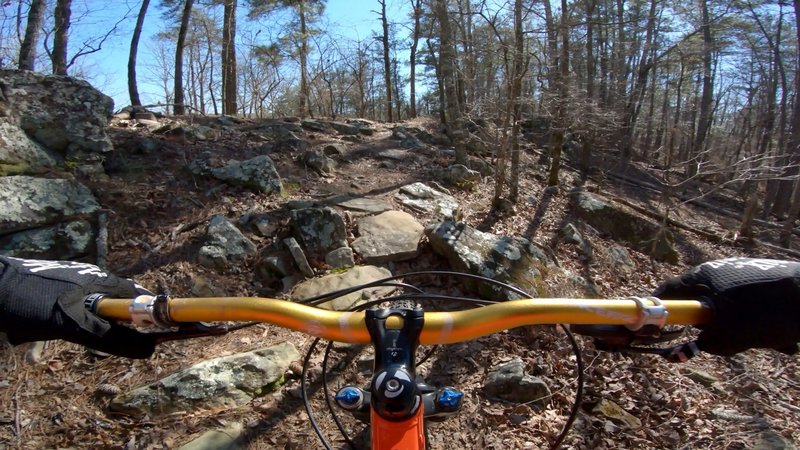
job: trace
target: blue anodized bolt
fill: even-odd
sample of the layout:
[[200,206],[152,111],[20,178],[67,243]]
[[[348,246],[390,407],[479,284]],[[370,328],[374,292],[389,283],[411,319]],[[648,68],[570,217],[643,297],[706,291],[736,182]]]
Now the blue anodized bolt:
[[459,407],[464,394],[458,390],[448,387],[441,389],[436,399],[436,404],[441,408],[448,411],[455,411]]
[[360,389],[352,386],[346,386],[338,391],[335,397],[335,399],[341,408],[348,410],[353,410],[358,408],[363,403],[363,394]]

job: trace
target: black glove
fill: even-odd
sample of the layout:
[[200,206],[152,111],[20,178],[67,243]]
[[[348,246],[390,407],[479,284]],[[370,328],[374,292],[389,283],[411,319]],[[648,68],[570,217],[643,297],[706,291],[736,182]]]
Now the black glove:
[[800,263],[787,261],[745,258],[731,258],[704,263],[678,277],[670,279],[657,288],[653,295],[663,299],[698,299],[707,300],[714,310],[714,315],[711,323],[701,326],[702,331],[697,341],[698,349],[717,355],[728,356],[752,348],[770,348],[792,355],[798,351],[797,344],[800,340]]
[[88,294],[101,293],[116,298],[132,298],[149,292],[129,280],[106,273],[98,267],[90,264],[61,261],[26,260],[0,256],[0,331],[7,333],[10,343],[15,344],[33,341],[61,339],[87,346],[108,353],[131,358],[147,358],[154,352],[155,338],[121,325],[107,322],[86,309],[83,300]]

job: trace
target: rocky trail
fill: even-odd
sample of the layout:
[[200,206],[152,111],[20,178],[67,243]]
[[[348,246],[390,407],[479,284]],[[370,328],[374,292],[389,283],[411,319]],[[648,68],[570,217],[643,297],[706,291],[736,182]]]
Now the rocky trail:
[[[51,154],[52,161],[0,153],[5,173],[0,178],[0,240],[4,253],[25,256],[86,258],[152,289],[178,296],[255,296],[299,299],[388,276],[430,269],[476,273],[517,285],[538,297],[617,297],[647,294],[663,280],[705,260],[728,256],[787,257],[768,246],[744,246],[732,237],[736,221],[693,204],[681,205],[671,218],[687,227],[670,227],[668,234],[639,210],[658,211],[660,196],[597,171],[586,180],[567,167],[561,188],[548,188],[535,130],[529,133],[521,159],[520,199],[501,213],[491,212],[492,185],[491,124],[477,125],[472,134],[470,167],[452,165],[453,153],[434,121],[420,120],[399,124],[323,119],[241,119],[226,117],[159,117],[147,112],[124,111],[96,131],[115,150],[88,151],[85,143]],[[152,359],[141,361],[101,356],[64,341],[14,347],[4,344],[0,356],[0,448],[209,449],[213,448],[288,449],[321,448],[300,400],[300,362],[314,339],[271,326],[257,325],[224,335],[162,344]],[[591,340],[582,338],[587,396],[563,449],[791,449],[800,439],[800,368],[797,357],[760,350],[725,359],[703,355],[683,364],[670,364],[653,356],[612,354],[595,351]],[[456,386],[467,394],[460,414],[428,428],[431,448],[550,448],[567,418],[575,391],[576,361],[562,331],[549,327],[526,327],[435,350],[419,369],[431,384]],[[369,377],[371,351],[356,346],[334,345],[327,366],[330,389],[346,384],[364,384]],[[311,401],[319,426],[335,448],[348,448],[325,406],[322,378],[324,353],[319,350],[312,355],[309,376]],[[475,290],[458,279],[429,276],[405,280],[437,293],[463,295]],[[356,448],[367,446],[368,434],[360,421],[341,415]],[[389,293],[385,287],[334,301],[329,307],[339,309]],[[710,200],[729,208],[741,205],[725,190]],[[11,119],[5,126],[24,141],[32,136]],[[775,238],[772,228],[763,225],[759,238],[767,244]],[[643,168],[632,167],[625,173],[644,182]],[[502,299],[505,293],[483,288],[481,296]],[[5,100],[13,110],[25,111],[13,97]],[[80,147],[89,155],[74,157]]]

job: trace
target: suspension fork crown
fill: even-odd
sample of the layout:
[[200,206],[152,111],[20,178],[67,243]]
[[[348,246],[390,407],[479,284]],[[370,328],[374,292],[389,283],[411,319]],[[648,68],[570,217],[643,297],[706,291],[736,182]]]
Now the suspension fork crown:
[[372,410],[384,419],[392,421],[401,421],[413,417],[422,406],[422,396],[417,384],[415,356],[424,322],[424,311],[418,307],[413,309],[377,309],[367,310],[365,316],[366,324],[375,351],[374,374],[370,385]]

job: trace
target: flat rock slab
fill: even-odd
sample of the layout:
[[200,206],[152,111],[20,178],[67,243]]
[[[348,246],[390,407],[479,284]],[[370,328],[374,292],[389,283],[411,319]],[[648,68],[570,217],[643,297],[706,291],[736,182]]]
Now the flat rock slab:
[[[307,280],[297,285],[291,293],[291,297],[296,300],[302,300],[339,290],[353,287],[386,278],[392,275],[388,269],[372,266],[356,266],[342,273],[336,273],[317,278]],[[371,299],[391,294],[395,289],[391,287],[377,287],[363,290],[342,296],[322,304],[318,307],[334,310],[347,310],[355,306],[362,304]]]
[[423,226],[410,214],[400,211],[387,211],[376,216],[371,216],[363,218],[358,221],[358,231],[360,236],[352,244],[353,249],[365,259],[369,264],[377,264],[395,261],[401,261],[411,259],[417,256],[419,244],[424,232]]
[[416,211],[433,214],[441,218],[446,219],[452,218],[459,207],[457,200],[449,194],[433,188],[421,182],[411,184],[401,187],[396,197],[402,204]]
[[338,202],[337,205],[343,208],[350,210],[375,214],[379,214],[393,209],[392,205],[387,202],[381,200],[366,198],[355,198],[344,201]]

